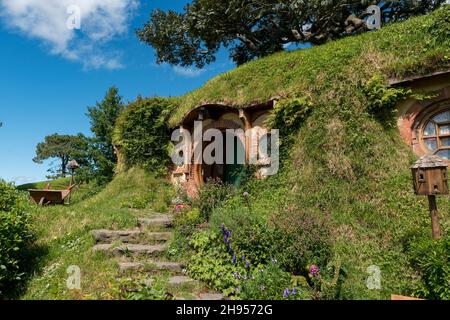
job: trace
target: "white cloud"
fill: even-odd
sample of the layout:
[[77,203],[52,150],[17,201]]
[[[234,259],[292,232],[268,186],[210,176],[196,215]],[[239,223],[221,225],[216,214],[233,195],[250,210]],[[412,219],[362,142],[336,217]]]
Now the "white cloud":
[[[105,49],[105,45],[116,37],[127,33],[130,20],[138,4],[138,0],[0,0],[0,17],[7,26],[31,38],[39,39],[44,42],[52,54],[60,55],[67,59],[82,63],[85,68],[99,68],[116,69],[122,67],[119,57],[120,53]],[[70,16],[66,9],[74,5],[81,9],[81,30],[74,30],[67,28],[67,21]]]
[[191,67],[186,67],[174,66],[173,69],[175,73],[181,76],[188,77],[192,78],[197,77],[203,74],[203,73],[207,71],[204,69],[199,69]]

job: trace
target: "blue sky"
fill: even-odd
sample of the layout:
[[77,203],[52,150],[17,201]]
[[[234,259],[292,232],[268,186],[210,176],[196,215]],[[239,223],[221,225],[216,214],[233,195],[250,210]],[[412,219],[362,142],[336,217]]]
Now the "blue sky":
[[[226,52],[221,53],[216,63],[203,70],[173,68],[167,65],[156,65],[153,49],[140,43],[134,35],[134,30],[145,22],[152,8],[180,10],[188,0],[157,1],[115,0],[0,0],[0,122],[4,123],[0,131],[0,178],[20,184],[45,179],[47,166],[32,163],[36,144],[44,139],[46,135],[57,133],[64,134],[89,133],[89,120],[85,115],[87,107],[102,99],[107,89],[115,84],[126,101],[134,100],[139,94],[146,96],[176,96],[197,88],[210,78],[234,67],[229,60]],[[69,31],[60,31],[59,26],[65,23],[66,13],[61,11],[60,4],[65,3],[80,3],[88,14],[81,21],[81,30]]]

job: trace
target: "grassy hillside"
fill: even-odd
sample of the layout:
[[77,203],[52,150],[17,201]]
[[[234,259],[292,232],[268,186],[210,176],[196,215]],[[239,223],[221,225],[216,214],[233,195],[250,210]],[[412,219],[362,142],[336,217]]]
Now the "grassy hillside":
[[[30,189],[42,189],[46,188],[49,183],[50,185],[50,190],[66,190],[70,184],[71,177],[69,177],[52,180],[44,181],[26,184],[18,186],[17,187],[18,190],[26,192]],[[100,187],[93,184],[80,183],[82,184],[77,185],[72,193],[70,198],[70,202],[79,202],[90,197],[94,195],[100,191]]]
[[44,189],[50,182],[50,188],[56,190],[60,189],[64,190],[65,189],[69,186],[70,182],[70,177],[66,177],[68,178],[62,178],[53,180],[43,181],[33,183],[25,184],[18,186],[17,185],[17,189],[22,191],[26,191],[30,189]]
[[[301,95],[309,97],[317,108],[324,101],[329,101],[338,108],[343,103],[339,99],[348,96],[359,83],[367,81],[376,73],[381,73],[385,79],[425,74],[434,71],[446,69],[450,66],[449,29],[449,6],[431,15],[414,18],[404,22],[385,27],[381,30],[343,39],[309,49],[290,52],[282,52],[269,57],[248,63],[232,71],[223,74],[209,81],[202,87],[179,98],[177,112],[171,117],[171,124],[176,125],[188,110],[206,103],[220,103],[237,107],[244,107],[252,103],[265,102],[272,98]],[[347,92],[341,91],[345,85]]]
[[[33,222],[38,240],[32,250],[29,264],[30,268],[28,281],[24,283],[22,291],[17,293],[24,299],[104,299],[121,298],[117,281],[118,269],[115,261],[92,251],[94,240],[89,231],[95,229],[115,229],[136,227],[136,215],[130,207],[140,206],[143,204],[160,211],[167,210],[168,201],[171,200],[170,189],[165,181],[156,179],[139,169],[134,169],[120,175],[101,192],[87,200],[75,199],[72,205],[36,208],[33,214]],[[76,265],[80,267],[82,274],[82,291],[71,291],[66,288],[67,268],[72,265]]]
[[[254,182],[249,186],[251,210],[247,208],[248,203],[239,196],[234,197],[213,212],[211,230],[220,230],[220,224],[225,223],[243,246],[251,243],[252,248],[271,248],[256,230],[276,228],[280,217],[286,221],[285,231],[292,230],[298,221],[295,217],[317,216],[330,227],[329,239],[333,245],[331,262],[342,266],[343,283],[331,293],[325,293],[322,297],[346,299],[387,299],[391,294],[422,295],[420,272],[411,264],[410,244],[418,239],[431,237],[426,198],[416,197],[412,191],[411,175],[409,167],[415,158],[410,149],[401,139],[395,123],[395,105],[409,94],[405,91],[397,91],[384,85],[388,79],[419,75],[450,68],[450,5],[430,15],[419,17],[387,27],[382,30],[348,38],[310,49],[278,54],[245,65],[210,81],[203,87],[180,98],[180,107],[170,121],[174,126],[188,110],[203,103],[214,102],[236,106],[265,101],[272,97],[283,97],[275,111],[282,123],[295,122],[291,139],[283,138],[285,153],[282,173],[265,181]],[[382,290],[371,290],[367,287],[368,269],[373,264],[381,269]],[[450,203],[448,197],[440,197],[438,205],[441,211],[441,221],[444,233],[448,233],[450,225]],[[311,109],[309,116],[296,123],[291,116],[306,105]],[[304,253],[292,250],[292,255]]]
[[[188,268],[191,275],[207,282],[215,288],[238,291],[232,271],[245,272],[246,268],[236,266],[236,257],[231,258],[222,240],[222,233],[229,229],[233,248],[251,262],[249,268],[258,275],[260,268],[270,270],[270,262],[275,256],[296,284],[307,277],[310,264],[317,264],[324,279],[337,270],[340,279],[333,285],[323,284],[319,278],[307,279],[312,293],[304,297],[339,299],[387,299],[392,293],[431,297],[423,285],[423,275],[414,263],[410,244],[419,239],[428,239],[431,233],[426,200],[413,194],[409,167],[416,157],[401,139],[395,123],[395,105],[411,93],[385,86],[387,79],[423,74],[450,68],[450,6],[431,14],[387,27],[382,30],[348,38],[310,49],[278,54],[250,63],[209,81],[205,86],[178,99],[179,107],[170,120],[171,125],[176,125],[187,111],[203,103],[219,102],[241,107],[253,102],[263,102],[272,97],[280,97],[272,122],[274,126],[283,124],[283,165],[280,174],[263,181],[249,180],[239,192],[223,196],[223,192],[211,188],[203,195],[204,205],[179,216],[177,242],[171,248],[171,255],[188,257],[191,263]],[[117,267],[112,260],[91,251],[94,242],[88,231],[99,228],[120,229],[134,226],[136,217],[128,207],[150,202],[155,210],[162,211],[173,196],[163,181],[137,169],[119,174],[109,186],[97,195],[69,206],[38,208],[33,216],[38,238],[35,249],[35,264],[22,297],[29,299],[56,298],[117,298]],[[69,265],[80,265],[84,276],[82,292],[68,291],[65,285],[66,270]],[[444,234],[450,230],[450,202],[448,197],[440,197],[438,202]],[[381,272],[381,289],[374,290],[367,287],[370,266],[377,266]],[[252,289],[264,291],[271,283],[263,281]],[[274,296],[281,299],[284,287],[275,287]],[[276,283],[281,270],[277,270],[267,279]],[[435,258],[445,264],[448,257],[442,254]],[[205,216],[210,218],[209,226],[201,225]],[[242,197],[243,190],[249,193],[248,197]],[[243,297],[259,297],[248,293]]]

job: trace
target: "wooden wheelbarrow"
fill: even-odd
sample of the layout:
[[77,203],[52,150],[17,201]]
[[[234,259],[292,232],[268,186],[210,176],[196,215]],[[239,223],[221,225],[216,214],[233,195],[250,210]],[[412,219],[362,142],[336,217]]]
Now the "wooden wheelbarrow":
[[66,199],[69,199],[73,189],[76,185],[72,184],[65,190],[50,190],[50,184],[45,189],[41,190],[32,189],[28,190],[30,194],[31,199],[37,204],[41,206],[45,205],[60,204],[64,204]]

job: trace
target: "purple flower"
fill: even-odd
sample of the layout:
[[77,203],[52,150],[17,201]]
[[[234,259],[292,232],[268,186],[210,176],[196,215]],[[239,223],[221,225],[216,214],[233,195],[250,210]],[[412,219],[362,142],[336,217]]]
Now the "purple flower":
[[249,268],[250,264],[250,262],[248,261],[246,261],[245,266],[245,268]]
[[237,263],[236,262],[236,256],[237,255],[233,254],[232,261],[233,264]]
[[315,277],[318,275],[319,271],[320,271],[318,266],[316,265],[311,265],[310,270],[310,274]]
[[295,288],[293,288],[291,293],[292,295],[296,295],[296,293],[297,293]]
[[245,257],[246,258],[244,254],[242,257],[242,261],[245,261]]
[[287,298],[289,296],[290,292],[288,288],[286,288],[283,293],[283,298]]

